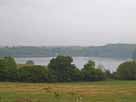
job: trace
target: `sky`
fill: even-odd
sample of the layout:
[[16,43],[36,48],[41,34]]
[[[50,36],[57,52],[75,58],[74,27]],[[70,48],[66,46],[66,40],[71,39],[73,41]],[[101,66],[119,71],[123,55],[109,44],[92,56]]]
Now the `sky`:
[[136,0],[0,0],[0,46],[16,46],[20,45],[31,46],[67,46],[76,45],[85,46],[98,45],[102,45],[110,43],[136,43]]

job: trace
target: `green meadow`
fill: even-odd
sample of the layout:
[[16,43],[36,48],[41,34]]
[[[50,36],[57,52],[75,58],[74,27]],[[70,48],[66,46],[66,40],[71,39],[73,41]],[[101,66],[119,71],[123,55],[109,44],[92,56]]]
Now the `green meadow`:
[[107,81],[91,82],[63,83],[17,83],[1,82],[0,85],[0,102],[136,102],[136,81],[121,81],[115,80],[117,81]]

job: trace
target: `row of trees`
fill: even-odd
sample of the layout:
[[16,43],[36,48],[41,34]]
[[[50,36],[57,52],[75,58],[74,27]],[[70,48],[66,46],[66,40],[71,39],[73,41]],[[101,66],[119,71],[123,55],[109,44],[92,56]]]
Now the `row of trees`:
[[67,56],[58,56],[57,58],[53,58],[50,62],[48,66],[49,80],[52,81],[58,82],[71,81],[90,81],[103,80],[107,77],[105,77],[105,73],[102,69],[98,68],[96,68],[95,63],[96,62],[91,61],[91,60],[87,62],[89,63],[85,64],[83,69],[81,70],[80,70],[77,68],[76,67],[73,63],[72,65],[73,59],[71,57]]
[[47,67],[43,66],[40,66],[27,63],[27,65],[26,66],[18,67],[17,66],[15,61],[14,58],[10,57],[1,58],[0,61],[0,81],[10,81],[29,82],[63,82],[82,81],[92,81],[105,80],[110,78],[119,79],[136,80],[136,62],[134,61],[127,62],[123,63],[118,67],[117,72],[112,73],[108,70],[104,70],[100,68],[97,68],[94,61],[90,60],[87,64],[84,65],[83,69],[79,70],[73,63],[72,65],[73,60],[72,57],[66,56],[58,56],[55,58],[51,59],[51,60]]

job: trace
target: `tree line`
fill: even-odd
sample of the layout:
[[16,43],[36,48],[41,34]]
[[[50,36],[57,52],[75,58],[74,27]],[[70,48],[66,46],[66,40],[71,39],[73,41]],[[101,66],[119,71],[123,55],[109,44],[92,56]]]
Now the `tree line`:
[[86,81],[97,81],[110,79],[129,80],[136,80],[136,61],[131,61],[125,62],[119,65],[116,71],[117,72],[111,72],[108,70],[100,68],[101,67],[97,68],[95,62],[91,60],[88,61],[81,70],[76,67],[72,62],[73,62],[73,58],[69,56],[57,56],[56,58],[52,58],[47,66],[33,65],[35,64],[31,61],[28,61],[26,65],[24,66],[18,67],[13,57],[6,57],[0,58],[0,81],[17,82],[67,82]]

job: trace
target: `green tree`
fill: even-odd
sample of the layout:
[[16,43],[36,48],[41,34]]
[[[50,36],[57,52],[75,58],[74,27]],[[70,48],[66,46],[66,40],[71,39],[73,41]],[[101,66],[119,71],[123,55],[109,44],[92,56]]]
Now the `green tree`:
[[18,73],[19,81],[24,82],[46,82],[48,79],[48,73],[47,68],[46,68],[43,66],[26,66],[24,67],[23,67],[19,69],[18,68]]
[[4,59],[2,57],[0,60],[0,81],[5,81],[7,79],[6,74],[7,74],[6,63]]
[[82,76],[81,72],[78,68],[74,67],[70,72],[72,73],[70,73],[71,79],[71,81],[81,81],[82,80]]
[[129,62],[125,62],[119,65],[119,67],[118,67],[116,75],[118,79],[127,80],[136,80],[136,62],[134,61],[127,61]]
[[29,60],[25,62],[27,63],[25,64],[34,65],[34,61],[33,60]]
[[103,71],[101,70],[103,69],[95,68],[95,62],[91,60],[89,60],[87,64],[85,64],[83,69],[81,71],[83,76],[83,80],[88,81],[93,81],[100,80],[104,80],[105,79],[105,75]]
[[0,80],[11,81],[16,81],[17,77],[17,72],[16,63],[14,59],[15,58],[9,57],[3,57],[5,58],[1,58],[0,61],[0,76],[1,76]]
[[73,60],[72,57],[66,56],[58,56],[55,58],[51,59],[50,63],[48,64],[49,76],[49,80],[53,82],[59,82],[72,81],[72,77],[74,81],[74,79],[73,77],[77,77],[75,76],[79,73],[78,72],[75,66],[75,65],[72,64]]
[[114,77],[113,73],[109,70],[107,68],[105,71],[105,77],[108,79],[113,79]]

